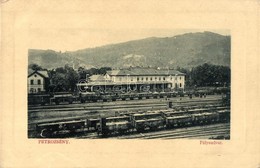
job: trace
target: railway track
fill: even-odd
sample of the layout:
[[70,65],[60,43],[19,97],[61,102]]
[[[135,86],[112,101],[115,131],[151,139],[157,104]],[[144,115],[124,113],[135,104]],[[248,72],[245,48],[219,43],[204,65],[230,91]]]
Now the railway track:
[[219,137],[217,136],[228,137],[230,135],[230,131],[228,130],[219,130],[221,131],[207,132],[199,134],[190,135],[178,136],[180,137],[174,136],[166,137],[163,139],[186,139],[184,138],[188,139],[186,138],[191,139],[210,139],[212,137]]
[[[112,107],[107,109],[95,110],[89,110],[73,111],[75,110],[69,111],[47,111],[35,113],[29,113],[29,124],[43,123],[46,122],[53,122],[73,120],[81,119],[82,118],[97,117],[101,115],[104,116],[104,115],[109,116],[115,116],[117,111],[118,112],[124,112],[124,114],[134,111],[139,112],[137,111],[152,110],[158,110],[167,109],[167,105],[165,104],[150,104],[146,105],[140,105],[126,106],[128,107],[121,106],[119,107],[117,106],[113,108]],[[189,108],[196,108],[200,107],[196,104],[197,105],[190,105]],[[220,104],[215,104],[215,107],[220,106]],[[177,106],[180,107],[182,106]]]
[[[167,104],[166,103],[162,104],[155,104],[131,105],[126,107],[124,106],[119,106],[111,107],[107,109],[95,110],[87,110],[77,111],[71,110],[73,111],[55,111],[49,110],[51,111],[44,111],[36,113],[29,113],[29,125],[38,123],[51,122],[55,122],[81,119],[82,118],[97,117],[101,115],[111,116],[115,116],[117,111],[118,113],[121,109],[121,111],[127,113],[134,111],[139,112],[137,111],[152,110],[161,109],[165,109],[167,108]],[[192,108],[199,107],[197,103],[196,105],[190,105],[187,107]],[[217,106],[221,104],[219,104],[214,104],[214,106]],[[205,104],[210,105],[208,102]],[[175,106],[178,107],[183,107],[181,106]]]
[[[28,114],[29,118],[35,118],[39,115],[43,117],[47,117],[48,115],[47,113],[59,112],[63,113],[70,113],[74,115],[76,111],[78,113],[76,114],[83,113],[84,113],[92,111],[109,111],[114,110],[121,111],[125,110],[126,111],[138,109],[148,109],[159,108],[163,108],[168,106],[168,101],[162,100],[140,100],[142,101],[137,101],[117,102],[113,102],[115,103],[108,102],[92,104],[80,104],[82,105],[77,104],[52,106],[40,106],[32,108],[28,108]],[[211,98],[203,99],[203,101],[199,99],[197,100],[185,100],[181,101],[179,100],[173,101],[173,106],[176,107],[191,106],[200,105],[213,104],[217,104],[221,103],[219,97],[213,97]]]
[[76,107],[72,108],[62,108],[56,109],[58,108],[52,109],[45,109],[29,110],[30,113],[44,112],[51,111],[79,111],[83,110],[94,111],[96,110],[101,111],[113,109],[132,108],[136,107],[138,108],[147,107],[151,105],[154,106],[165,106],[168,104],[165,102],[161,102],[157,103],[153,103],[139,104],[134,104],[112,105],[109,106],[105,105],[93,106]]
[[[76,120],[84,119],[89,118],[98,118],[100,117],[102,113],[98,112],[92,113],[94,112],[85,112],[84,115],[74,116],[68,116],[62,117],[50,118],[38,119],[30,120],[28,124],[28,128],[32,133],[35,128],[36,124],[38,124],[50,122],[60,122]],[[105,112],[105,115],[110,116],[108,117],[115,116],[116,116],[116,113],[112,112]],[[223,109],[229,108],[227,107],[223,107],[216,105],[211,105],[208,107],[212,107],[212,106],[217,108],[220,107]],[[190,109],[200,108],[198,106],[189,106]],[[122,115],[125,115],[132,112],[133,111],[125,111],[127,112],[123,112]],[[153,109],[156,110],[156,108]],[[162,110],[162,108],[159,109]],[[166,107],[165,109],[167,109]]]
[[229,129],[225,128],[218,128],[218,130],[217,131],[213,131],[212,129],[207,130],[203,130],[203,132],[201,132],[201,130],[190,132],[176,133],[172,133],[164,135],[159,135],[147,137],[143,138],[145,139],[174,139],[184,138],[193,137],[201,136],[204,135],[202,136],[215,135],[221,133],[221,134],[224,133],[228,133],[229,131]]
[[[41,123],[53,122],[68,121],[82,119],[90,118],[107,117],[116,116],[117,112],[129,113],[133,112],[153,110],[162,109],[166,109],[168,106],[168,102],[163,99],[158,99],[154,100],[148,99],[147,100],[143,99],[145,100],[131,101],[107,102],[103,102],[87,104],[75,104],[65,105],[49,106],[29,107],[28,112],[28,131],[32,133],[35,129],[36,124]],[[221,105],[219,97],[214,96],[204,99],[205,98],[199,99],[201,98],[189,99],[183,100],[177,99],[173,102],[173,106],[177,108],[187,107],[191,108],[196,107],[208,105],[216,106]]]
[[[168,105],[168,101],[160,101],[156,100],[158,101],[146,102],[140,102],[124,103],[116,104],[118,103],[110,104],[103,104],[103,103],[92,105],[78,106],[74,107],[66,106],[60,106],[58,109],[55,105],[54,108],[46,107],[40,108],[42,107],[36,107],[39,109],[28,109],[28,112],[29,118],[37,118],[37,115],[43,113],[44,115],[42,116],[48,116],[48,114],[46,113],[61,112],[68,113],[77,111],[77,114],[81,113],[85,113],[93,111],[97,111],[101,112],[114,110],[115,111],[128,111],[138,109],[145,109],[143,110],[151,109],[155,109],[166,108]],[[192,106],[204,105],[211,104],[220,104],[219,98],[214,100],[194,101],[190,101],[173,103],[174,108],[175,107]]]
[[122,102],[122,101],[120,102],[106,102],[92,103],[76,104],[72,104],[49,106],[40,106],[32,107],[28,108],[29,111],[45,109],[58,109],[75,108],[89,108],[104,105],[102,106],[112,107],[116,105],[129,105],[133,104],[138,105],[144,104],[144,102],[147,103],[151,104],[157,102],[157,103],[161,101],[131,101]]
[[[171,139],[190,138],[202,136],[211,136],[218,135],[229,134],[230,130],[230,123],[220,123],[222,124],[217,124],[201,126],[189,127],[166,130],[154,132],[142,133],[133,135],[129,135],[116,137],[117,139]],[[114,138],[116,138],[115,137],[111,137]]]
[[[54,109],[79,108],[90,108],[102,105],[108,107],[118,105],[129,105],[134,104],[138,105],[145,104],[162,103],[166,103],[165,98],[163,99],[151,99],[133,100],[125,101],[107,102],[90,103],[78,104],[66,104],[56,105],[38,106],[29,106],[28,109],[29,112],[46,109],[46,110],[50,109],[54,110]],[[206,101],[208,102],[213,101],[213,102],[218,101],[221,99],[221,96],[210,96],[206,98],[196,98],[190,99],[186,97],[184,98],[177,98],[173,98],[167,99],[177,105],[185,104],[189,103],[190,104],[195,103],[200,103]]]
[[140,110],[144,111],[153,110],[166,109],[168,104],[164,103],[166,104],[155,104],[139,105],[119,106],[112,107],[108,108],[96,108],[84,110],[77,110],[59,111],[55,111],[51,110],[47,111],[40,111],[36,113],[29,113],[29,123],[38,123],[42,121],[40,120],[45,120],[45,122],[46,122],[53,121],[51,122],[69,119],[76,119],[79,117],[84,118],[92,117],[96,117],[101,115],[105,117],[114,116],[115,116],[117,112],[124,111],[135,111]]
[[[143,133],[138,133],[127,135],[111,137],[107,137],[107,139],[145,139],[143,140],[152,139],[166,139],[164,140],[171,139],[181,139],[185,138],[192,139],[196,138],[197,139],[201,138],[202,139],[209,139],[210,137],[225,136],[230,135],[230,123],[220,123],[216,124],[208,125],[180,128],[153,132]],[[73,137],[71,138],[84,139],[98,139],[102,138],[98,136],[97,133],[92,133],[85,135],[81,135]]]

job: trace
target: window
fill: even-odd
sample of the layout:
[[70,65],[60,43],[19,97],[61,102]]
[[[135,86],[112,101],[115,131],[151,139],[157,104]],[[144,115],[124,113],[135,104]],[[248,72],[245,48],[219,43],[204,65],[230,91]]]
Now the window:
[[30,84],[33,85],[34,84],[34,80],[30,80]]
[[178,78],[181,80],[181,77]]
[[141,79],[143,82],[143,77]]
[[137,81],[139,81],[139,77],[137,77]]
[[38,88],[38,92],[41,92],[41,88]]
[[155,82],[157,79],[157,77],[155,77]]
[[148,77],[146,77],[146,81],[148,81]]
[[165,81],[165,77],[163,77],[164,82]]
[[151,76],[150,81],[152,81],[152,77]]
[[37,77],[37,75],[34,75],[34,77]]
[[161,79],[161,77],[159,77],[159,82]]
[[41,81],[42,80],[38,79],[38,85],[41,85]]
[[181,82],[180,84],[180,89],[181,87]]

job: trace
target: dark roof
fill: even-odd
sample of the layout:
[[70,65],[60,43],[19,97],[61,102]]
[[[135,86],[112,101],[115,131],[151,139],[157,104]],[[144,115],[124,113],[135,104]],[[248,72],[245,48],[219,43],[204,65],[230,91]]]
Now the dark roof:
[[36,71],[30,72],[32,71],[28,70],[29,75],[27,76],[29,77],[35,74],[37,74],[45,78],[49,78],[48,72],[46,71]]
[[128,76],[126,75],[133,76],[155,76],[170,75],[174,75],[172,76],[179,75],[185,75],[185,74],[175,70],[168,69],[164,69],[148,68],[130,68],[128,69],[124,69],[108,71],[107,74],[113,76]]

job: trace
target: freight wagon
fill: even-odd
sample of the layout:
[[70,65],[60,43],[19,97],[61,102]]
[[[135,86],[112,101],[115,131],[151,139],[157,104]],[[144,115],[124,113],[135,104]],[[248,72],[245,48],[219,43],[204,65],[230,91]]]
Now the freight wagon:
[[101,117],[100,122],[101,123],[97,124],[98,131],[98,134],[106,135],[117,134],[122,134],[128,132],[130,129],[131,131],[132,125],[129,116],[118,116],[120,117],[116,117],[102,118]]
[[38,124],[36,126],[36,130],[40,137],[50,137],[55,136],[62,133],[71,133],[81,131],[86,131],[96,132],[100,135],[104,136],[113,135],[120,135],[128,133],[140,132],[156,130],[161,129],[173,128],[187,126],[204,125],[219,122],[230,122],[230,110],[228,109],[213,111],[215,110],[204,108],[199,108],[199,109],[179,111],[173,111],[173,109],[161,110],[145,112],[134,113],[130,113],[127,115],[122,113],[121,115],[115,117],[99,118],[101,117],[94,118],[77,120],[52,123],[54,122]]
[[40,137],[52,137],[54,135],[65,133],[72,133],[78,130],[82,130],[81,131],[85,128],[86,124],[86,120],[77,120],[75,121],[68,121],[53,123],[47,123],[37,124],[36,126],[36,130],[40,135]]
[[136,114],[132,115],[132,119],[133,127],[139,132],[141,132],[147,130],[153,130],[161,128],[164,128],[164,125],[165,121],[161,113],[155,112],[157,113],[152,113]]

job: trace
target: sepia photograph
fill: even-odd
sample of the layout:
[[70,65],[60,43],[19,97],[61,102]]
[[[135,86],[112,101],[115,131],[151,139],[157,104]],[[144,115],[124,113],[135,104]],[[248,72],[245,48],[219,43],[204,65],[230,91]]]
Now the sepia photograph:
[[260,63],[259,1],[255,0],[239,1],[173,0],[124,0],[120,1],[112,0],[101,1],[83,0],[1,0],[0,5],[1,38],[0,65],[0,128],[0,167],[7,168],[150,168],[260,168],[259,145],[260,140],[259,127],[260,101],[258,80]]
[[[230,31],[225,29],[208,30],[198,29],[157,29],[115,30],[70,29],[54,30],[34,29],[30,32],[31,40],[28,52],[28,74],[27,78],[28,110],[28,138],[64,138],[87,139],[197,139],[230,140],[230,125],[231,63],[231,38]],[[55,42],[50,45],[42,41],[54,40]]]

